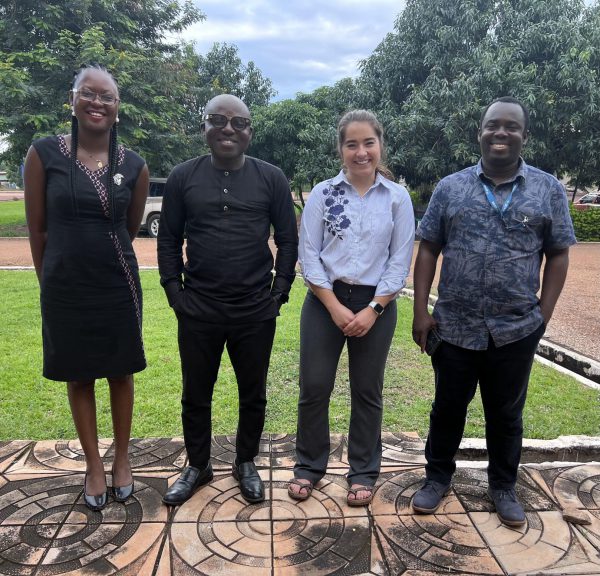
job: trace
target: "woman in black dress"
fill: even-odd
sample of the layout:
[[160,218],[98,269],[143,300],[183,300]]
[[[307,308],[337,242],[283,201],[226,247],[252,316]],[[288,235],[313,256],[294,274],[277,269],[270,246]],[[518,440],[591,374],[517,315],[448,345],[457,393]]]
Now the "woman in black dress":
[[119,93],[115,78],[100,65],[82,67],[74,76],[70,99],[72,106],[72,134],[45,138],[35,141],[29,149],[25,164],[25,204],[32,255],[40,287],[44,360],[43,375],[51,380],[66,381],[71,411],[86,460],[86,474],[83,493],[85,504],[93,510],[101,510],[108,501],[107,481],[98,447],[94,385],[97,378],[108,378],[114,437],[114,457],[112,469],[112,492],[115,500],[124,502],[133,492],[133,480],[128,454],[134,394],[133,373],[143,370],[146,364],[142,338],[142,297],[137,263],[132,244],[139,227],[148,191],[148,168],[141,157],[117,144]]

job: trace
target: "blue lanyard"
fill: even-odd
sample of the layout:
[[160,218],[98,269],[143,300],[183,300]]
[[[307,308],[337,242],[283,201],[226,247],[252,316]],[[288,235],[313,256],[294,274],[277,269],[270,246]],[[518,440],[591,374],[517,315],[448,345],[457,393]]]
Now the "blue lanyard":
[[513,195],[518,186],[516,179],[512,187],[511,191],[509,195],[506,199],[501,208],[499,208],[497,204],[492,190],[489,185],[482,181],[482,185],[486,194],[487,199],[490,204],[499,214],[502,217],[509,206],[512,200]]

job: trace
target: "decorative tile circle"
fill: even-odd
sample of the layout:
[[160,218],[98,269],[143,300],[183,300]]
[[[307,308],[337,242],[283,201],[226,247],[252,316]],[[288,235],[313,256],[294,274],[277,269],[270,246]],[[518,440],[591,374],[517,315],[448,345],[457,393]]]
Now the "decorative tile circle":
[[134,496],[125,503],[110,502],[103,511],[92,511],[85,506],[82,499],[83,475],[76,474],[12,481],[3,486],[0,492],[0,574],[21,574],[26,566],[32,568],[37,565],[36,574],[62,574],[78,570],[85,566],[97,566],[96,573],[112,573],[116,570],[105,570],[107,564],[114,565],[109,556],[119,556],[118,549],[132,545],[137,555],[143,555],[154,542],[148,539],[148,532],[154,532],[158,536],[162,527],[160,523],[166,521],[167,513],[151,505],[160,499],[159,493],[136,479],[136,490]]

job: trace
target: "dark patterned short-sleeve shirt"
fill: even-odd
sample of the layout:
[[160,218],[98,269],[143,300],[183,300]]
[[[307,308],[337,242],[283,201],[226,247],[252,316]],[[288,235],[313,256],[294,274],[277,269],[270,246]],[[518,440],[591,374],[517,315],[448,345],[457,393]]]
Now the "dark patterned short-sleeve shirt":
[[[525,338],[543,323],[537,293],[540,287],[540,269],[544,251],[567,248],[576,242],[565,191],[561,183],[551,175],[528,165],[523,160],[515,180],[493,189],[493,184],[483,175],[481,163],[441,179],[435,190],[418,230],[421,238],[441,245],[443,258],[436,305],[433,314],[444,340],[467,349],[482,350],[487,348],[490,333],[497,347]],[[492,189],[500,209],[514,188],[510,203],[502,214],[489,202],[483,185],[484,181]]]

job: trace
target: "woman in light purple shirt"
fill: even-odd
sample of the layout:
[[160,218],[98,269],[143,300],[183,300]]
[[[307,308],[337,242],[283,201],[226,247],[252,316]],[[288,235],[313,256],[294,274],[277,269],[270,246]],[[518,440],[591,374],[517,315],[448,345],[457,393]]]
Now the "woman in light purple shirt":
[[308,498],[314,486],[326,473],[330,444],[328,418],[329,401],[334,385],[337,366],[344,344],[348,347],[351,406],[348,454],[350,467],[347,477],[349,488],[347,502],[349,506],[361,506],[370,503],[380,468],[384,370],[396,323],[396,297],[405,284],[410,268],[414,237],[414,214],[410,198],[405,188],[393,182],[391,174],[381,163],[383,151],[383,128],[373,113],[356,109],[346,114],[338,124],[338,147],[344,169],[335,177],[314,187],[303,213],[300,234],[299,259],[308,291],[301,315],[300,389],[296,451],[297,461],[288,489],[289,496],[299,501]]

